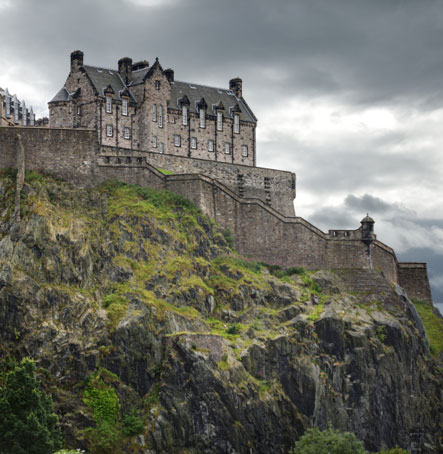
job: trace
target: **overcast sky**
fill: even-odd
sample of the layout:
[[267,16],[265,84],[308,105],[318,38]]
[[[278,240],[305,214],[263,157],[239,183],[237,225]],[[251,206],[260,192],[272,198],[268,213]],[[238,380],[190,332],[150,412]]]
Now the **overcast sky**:
[[395,248],[399,260],[428,261],[434,300],[443,303],[443,152],[443,0],[85,0],[0,0],[0,85],[33,106],[38,115],[47,115],[47,103],[63,85],[69,70],[69,52],[79,49],[85,52],[85,64],[116,68],[118,59],[124,56],[152,61],[158,56],[163,67],[173,67],[177,79],[227,88],[230,77],[241,76],[244,96],[258,118],[258,165],[294,171],[297,175],[296,213],[326,231],[330,228],[357,228],[362,217],[368,212],[376,221],[375,228],[380,240]]

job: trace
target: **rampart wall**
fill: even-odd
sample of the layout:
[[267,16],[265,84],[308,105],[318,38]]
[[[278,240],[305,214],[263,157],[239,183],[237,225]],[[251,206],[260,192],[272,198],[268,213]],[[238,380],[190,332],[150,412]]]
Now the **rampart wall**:
[[220,181],[241,198],[257,198],[286,216],[295,216],[294,206],[295,192],[295,174],[291,172],[215,161],[142,151],[129,151],[123,148],[100,146],[100,156],[109,158],[115,162],[116,158],[130,156],[134,159],[141,157],[154,167],[163,169],[178,174],[202,174],[214,179]]
[[[99,147],[95,130],[32,128],[0,128],[0,167],[16,167],[17,133],[21,134],[26,156],[26,168],[49,173],[82,186],[93,186],[107,179],[115,178],[126,182],[159,189],[168,189],[185,197],[197,205],[202,211],[216,220],[223,229],[230,229],[235,239],[235,247],[244,256],[285,267],[294,266],[303,266],[309,269],[324,268],[368,268],[367,247],[361,242],[359,229],[355,230],[323,232],[302,218],[284,215],[258,198],[242,197],[226,185],[213,178],[193,172],[189,174],[165,175],[147,161],[146,157],[126,149],[126,156],[120,150],[114,150],[114,155],[110,156],[110,151]],[[389,281],[400,282],[413,297],[431,298],[425,267],[398,264],[394,251],[376,239],[371,246],[371,262],[374,269],[381,271]],[[199,162],[182,161],[191,166],[199,166]],[[221,172],[222,167],[215,165],[212,172]],[[288,172],[281,172],[289,182]],[[258,169],[259,174],[267,169]]]
[[398,268],[399,276],[398,281],[399,285],[405,289],[409,297],[418,299],[432,304],[432,300],[431,289],[429,283],[426,263],[414,262],[404,262],[399,264]]

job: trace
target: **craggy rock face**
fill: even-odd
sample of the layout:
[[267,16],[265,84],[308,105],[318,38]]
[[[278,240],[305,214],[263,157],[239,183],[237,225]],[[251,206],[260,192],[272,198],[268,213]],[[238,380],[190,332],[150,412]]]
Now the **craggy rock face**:
[[[167,453],[285,453],[308,426],[333,427],[354,432],[372,450],[397,444],[408,448],[411,432],[420,426],[425,433],[425,452],[436,452],[442,381],[436,359],[431,359],[421,323],[406,297],[385,286],[382,292],[360,296],[346,293],[340,276],[324,271],[309,274],[299,269],[278,278],[258,264],[247,262],[233,255],[217,226],[185,201],[174,195],[110,183],[94,190],[77,190],[66,183],[30,174],[22,192],[21,223],[13,221],[14,178],[6,174],[0,178],[0,353],[2,358],[29,356],[36,360],[44,386],[52,393],[68,445],[93,447],[87,428],[94,426],[93,414],[83,398],[88,376],[94,375],[117,393],[121,409],[120,421],[135,407],[144,426],[139,435],[120,435],[114,452]],[[368,272],[372,280],[380,278]]]

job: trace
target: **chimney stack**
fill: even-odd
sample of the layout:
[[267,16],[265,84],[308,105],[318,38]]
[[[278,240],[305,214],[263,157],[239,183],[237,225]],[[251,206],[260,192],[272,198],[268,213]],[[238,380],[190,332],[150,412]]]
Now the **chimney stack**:
[[81,50],[76,50],[71,53],[71,72],[75,72],[77,70],[82,66],[83,66],[83,60],[84,54]]
[[242,98],[242,79],[238,78],[231,79],[229,82],[229,89],[233,91],[237,98]]
[[174,70],[170,68],[164,71],[164,73],[169,82],[174,82]]
[[132,59],[128,57],[123,57],[125,58],[121,58],[118,62],[118,71],[124,81],[127,86],[131,80],[132,76]]

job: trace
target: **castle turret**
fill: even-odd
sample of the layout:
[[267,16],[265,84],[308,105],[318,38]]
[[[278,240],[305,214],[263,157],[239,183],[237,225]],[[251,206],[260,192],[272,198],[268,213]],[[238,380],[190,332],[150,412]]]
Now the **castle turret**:
[[375,238],[374,231],[374,225],[375,221],[367,214],[361,221],[362,237],[362,242],[366,244],[368,247],[373,242]]
[[126,85],[128,85],[132,78],[132,70],[133,66],[132,63],[132,59],[128,57],[123,57],[125,58],[121,58],[118,62],[118,71],[119,73]]
[[83,66],[83,60],[84,54],[81,50],[76,50],[71,53],[71,72],[75,72],[77,70],[82,66]]

